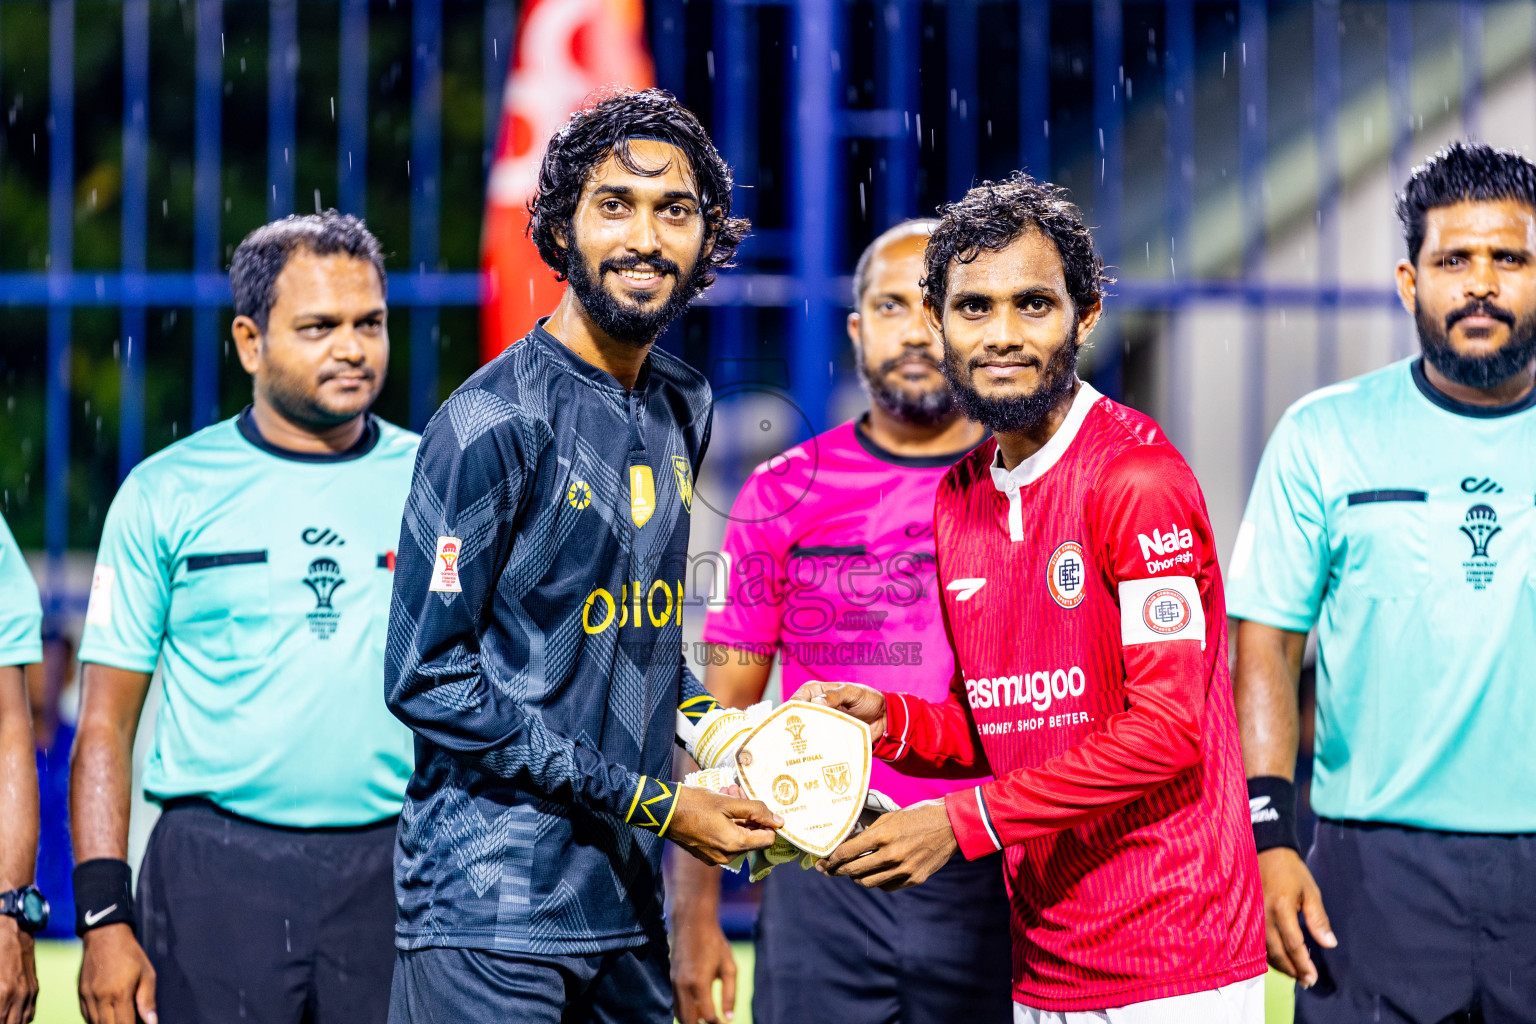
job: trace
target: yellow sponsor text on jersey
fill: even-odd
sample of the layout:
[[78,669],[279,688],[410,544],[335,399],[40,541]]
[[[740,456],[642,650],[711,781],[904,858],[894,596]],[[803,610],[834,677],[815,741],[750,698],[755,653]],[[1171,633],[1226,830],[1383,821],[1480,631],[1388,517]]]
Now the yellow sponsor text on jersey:
[[683,585],[680,579],[671,584],[662,580],[654,580],[648,586],[639,581],[623,585],[618,596],[603,588],[594,589],[585,601],[582,613],[582,622],[585,632],[590,635],[600,633],[611,627],[622,628],[626,627],[639,628],[646,622],[657,628],[667,625],[676,614],[676,621],[681,622],[683,595]]

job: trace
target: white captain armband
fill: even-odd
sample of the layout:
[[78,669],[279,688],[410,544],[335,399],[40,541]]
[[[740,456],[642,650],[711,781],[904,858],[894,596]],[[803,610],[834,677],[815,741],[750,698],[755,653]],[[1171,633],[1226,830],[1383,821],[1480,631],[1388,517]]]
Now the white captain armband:
[[1123,646],[1173,640],[1199,640],[1203,651],[1205,644],[1205,619],[1196,580],[1188,576],[1166,576],[1123,581],[1118,586],[1121,614],[1121,637]]

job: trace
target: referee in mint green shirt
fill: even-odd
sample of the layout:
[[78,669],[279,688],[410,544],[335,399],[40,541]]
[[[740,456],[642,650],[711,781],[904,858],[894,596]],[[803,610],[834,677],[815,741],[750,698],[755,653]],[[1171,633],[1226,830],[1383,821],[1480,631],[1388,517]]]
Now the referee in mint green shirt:
[[[1359,1022],[1536,1022],[1536,387],[1536,166],[1514,152],[1457,143],[1415,170],[1398,202],[1409,257],[1397,266],[1398,292],[1418,326],[1422,356],[1308,395],[1285,413],[1268,443],[1229,566],[1228,610],[1238,622],[1234,680],[1266,906],[1270,963],[1301,981],[1296,1016],[1299,1024],[1355,1024]],[[1321,820],[1305,865],[1296,847],[1292,777],[1299,742],[1297,684],[1307,632],[1318,630],[1317,701],[1311,804]]]
[[[242,364],[254,379],[254,403],[237,416],[198,432],[144,461],[126,478],[105,519],[80,651],[85,683],[70,780],[78,931],[85,937],[80,1000],[90,1024],[122,1024],[164,1012],[167,1022],[383,1022],[393,963],[393,839],[413,756],[409,731],[390,715],[382,699],[383,661],[397,535],[419,438],[370,415],[388,363],[384,267],[379,244],[358,219],[331,213],[274,221],[249,235],[232,256],[233,334]],[[127,850],[132,744],[147,689],[158,664],[165,689],[143,782],[146,796],[162,807],[131,895]]]
[[23,666],[42,661],[40,626],[42,615],[37,586],[5,521],[0,517],[0,1021],[26,1021],[32,1018],[38,987],[33,959],[33,935],[47,924],[47,903],[34,884],[39,828],[39,811],[34,739]]

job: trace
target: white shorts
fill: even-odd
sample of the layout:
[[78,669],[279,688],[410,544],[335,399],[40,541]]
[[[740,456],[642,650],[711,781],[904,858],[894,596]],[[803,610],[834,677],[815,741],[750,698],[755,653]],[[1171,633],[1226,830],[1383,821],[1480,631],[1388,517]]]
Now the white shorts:
[[1264,975],[1217,989],[1151,1000],[1100,1010],[1055,1011],[1038,1009],[1014,1002],[1014,1024],[1265,1024],[1264,995]]

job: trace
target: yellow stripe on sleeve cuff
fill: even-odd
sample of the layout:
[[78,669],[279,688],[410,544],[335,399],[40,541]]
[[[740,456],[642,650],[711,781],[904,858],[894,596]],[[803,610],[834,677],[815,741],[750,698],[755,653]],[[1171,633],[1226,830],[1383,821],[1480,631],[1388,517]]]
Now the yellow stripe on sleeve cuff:
[[625,820],[635,827],[653,832],[659,836],[664,835],[673,815],[680,784],[665,782],[642,775],[630,808]]

